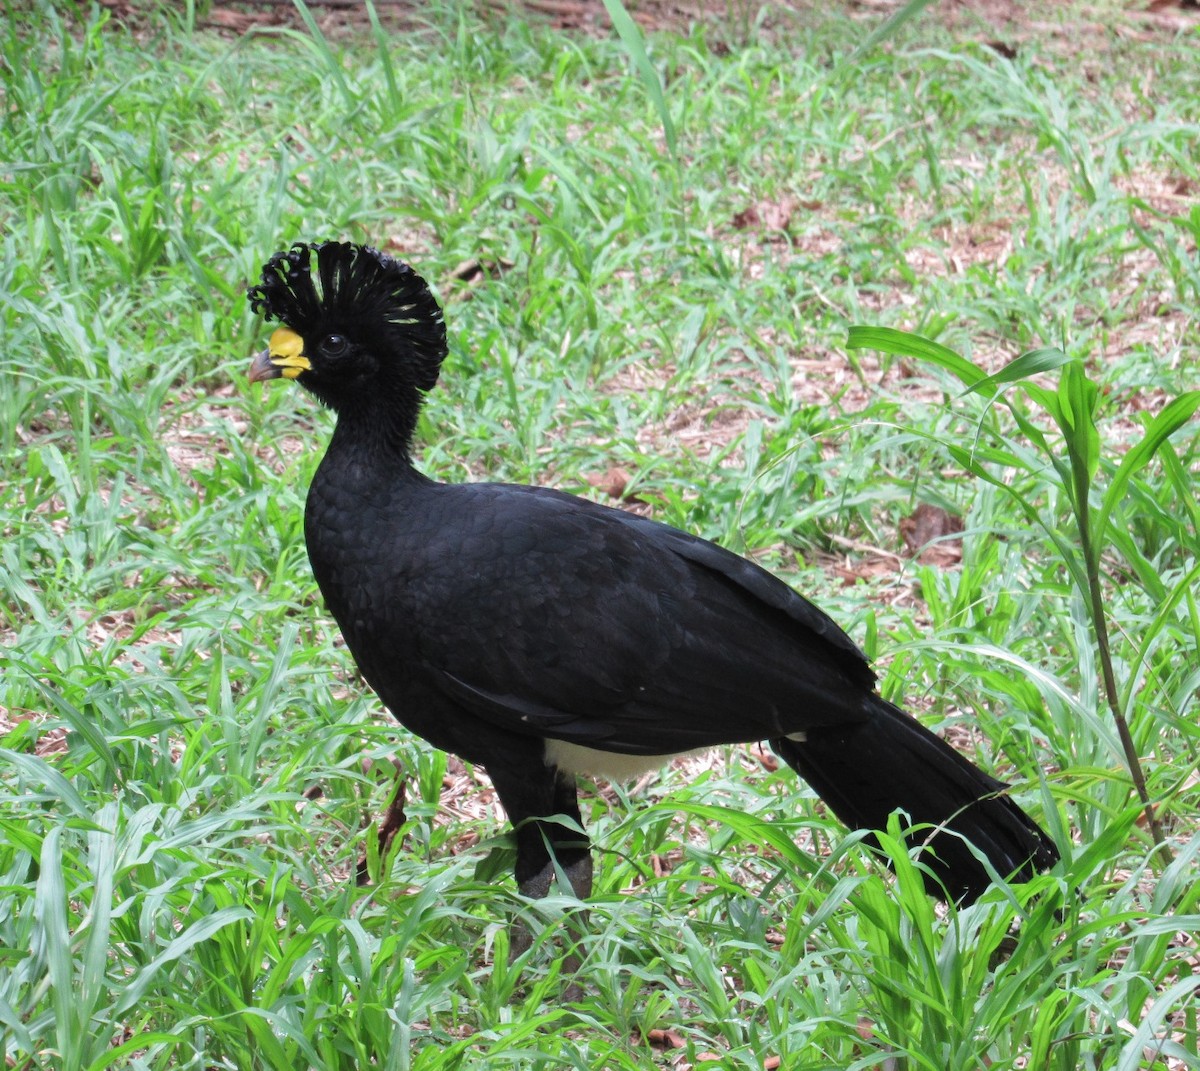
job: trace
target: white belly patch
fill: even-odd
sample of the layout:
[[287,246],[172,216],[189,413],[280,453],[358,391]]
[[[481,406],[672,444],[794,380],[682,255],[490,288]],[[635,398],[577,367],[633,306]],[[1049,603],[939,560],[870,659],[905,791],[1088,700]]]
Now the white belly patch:
[[631,780],[646,772],[661,766],[680,755],[701,755],[707,748],[660,755],[630,755],[604,751],[548,738],[545,742],[545,762],[568,773],[602,777],[611,781],[624,781]]

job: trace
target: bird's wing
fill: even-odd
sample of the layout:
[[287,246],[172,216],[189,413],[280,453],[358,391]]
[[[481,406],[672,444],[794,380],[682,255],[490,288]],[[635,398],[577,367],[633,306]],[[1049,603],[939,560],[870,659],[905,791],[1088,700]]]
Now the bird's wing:
[[448,699],[483,720],[513,732],[565,740],[604,750],[635,754],[663,754],[722,743],[771,738],[817,726],[861,721],[874,678],[861,652],[829,618],[770,574],[721,548],[655,523],[566,495],[514,487],[479,485],[451,493],[434,509],[439,545],[413,584],[418,588],[417,649],[429,678]]

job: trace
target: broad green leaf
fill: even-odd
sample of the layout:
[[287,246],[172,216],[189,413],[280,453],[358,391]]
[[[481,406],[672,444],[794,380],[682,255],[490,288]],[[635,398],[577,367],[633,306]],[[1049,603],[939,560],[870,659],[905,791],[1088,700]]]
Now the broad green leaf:
[[1089,478],[1094,478],[1099,462],[1100,442],[1095,420],[1099,396],[1099,386],[1087,376],[1082,362],[1073,361],[1066,366],[1060,391],[1066,398],[1063,414],[1069,421],[1079,455],[1087,462]]
[[88,911],[79,928],[84,934],[83,946],[78,956],[80,969],[75,980],[75,999],[82,1017],[91,1017],[100,1006],[108,988],[106,971],[112,938],[113,895],[116,873],[116,837],[112,831],[118,825],[118,808],[116,802],[109,802],[98,811],[96,817],[97,828],[89,830],[87,837],[87,864],[90,872],[91,898]]
[[56,1017],[56,1031],[65,1064],[75,1063],[80,1044],[76,1029],[75,1002],[73,996],[74,974],[68,911],[68,900],[63,869],[62,827],[50,829],[43,843],[33,911],[40,927],[40,952],[45,958],[50,984],[53,988],[53,1000]]
[[909,356],[936,364],[948,370],[970,387],[986,378],[986,373],[976,365],[948,347],[919,335],[890,328],[861,325],[851,325],[846,344],[848,349],[870,349],[902,356]]
[[1095,419],[1099,390],[1096,384],[1088,377],[1081,361],[1073,361],[1065,367],[1058,389],[1058,398],[1060,405],[1060,425],[1067,443],[1071,471],[1070,488],[1081,533],[1087,533],[1090,490],[1099,467],[1100,441]]
[[255,917],[248,907],[231,906],[222,908],[201,918],[172,939],[160,954],[131,978],[113,1008],[114,1013],[120,1014],[135,1006],[148,988],[156,979],[163,968],[183,957],[194,946],[210,938],[224,927],[239,921],[251,920]]
[[159,1031],[145,1033],[138,1033],[133,1037],[112,1049],[106,1050],[103,1054],[88,1065],[87,1071],[105,1071],[109,1068],[123,1068],[131,1066],[124,1059],[131,1055],[153,1055],[156,1046],[168,1046],[172,1048],[185,1043],[185,1036]]
[[490,839],[495,843],[476,863],[473,875],[475,880],[484,883],[492,882],[511,871],[516,859],[515,837],[506,833]]
[[[29,682],[41,693],[48,706],[54,708],[73,732],[77,733],[104,763],[114,781],[120,783],[123,779],[123,771],[101,727],[97,724],[94,713],[86,709],[81,709],[66,699],[55,690],[36,678]],[[22,664],[21,669],[32,676],[30,669]]]
[[1034,1022],[1029,1042],[1030,1046],[1031,1060],[1036,1061],[1034,1066],[1043,1067],[1053,1066],[1051,1055],[1063,1021],[1069,1017],[1071,1007],[1081,999],[1073,994],[1068,994],[1064,991],[1049,994]]
[[1098,557],[1113,510],[1125,495],[1130,479],[1145,467],[1164,442],[1190,419],[1200,405],[1200,391],[1190,391],[1174,399],[1151,420],[1142,439],[1125,455],[1105,493],[1096,523],[1093,555]]
[[997,372],[971,385],[965,393],[986,393],[989,397],[994,393],[997,386],[1018,381],[1039,373],[1058,368],[1072,359],[1060,349],[1056,348],[1042,348],[1019,355]]
[[268,1010],[250,1006],[241,1010],[240,1020],[253,1037],[255,1045],[261,1052],[261,1057],[265,1066],[275,1068],[297,1066],[288,1057],[287,1053],[279,1039],[273,1021],[277,1018]]
[[1054,418],[1056,424],[1061,424],[1062,420],[1059,399],[1056,392],[1032,383],[1022,383],[1021,387],[1027,396]]
[[18,770],[29,783],[25,790],[31,793],[36,785],[37,797],[56,800],[71,810],[76,818],[89,823],[95,808],[84,800],[69,781],[54,767],[41,758],[0,748],[0,759],[8,768]]

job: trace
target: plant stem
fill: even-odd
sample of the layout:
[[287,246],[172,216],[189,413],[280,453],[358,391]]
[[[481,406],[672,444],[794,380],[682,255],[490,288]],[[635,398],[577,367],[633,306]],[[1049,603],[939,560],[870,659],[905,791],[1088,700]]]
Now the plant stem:
[[1095,634],[1106,698],[1116,724],[1120,742],[1160,860],[1165,867],[1173,858],[1163,828],[1152,803],[1141,761],[1127,721],[1119,705],[1116,677],[1112,662],[1099,571],[1099,555],[1092,552],[1089,509],[1086,482],[1080,478],[1080,465],[1076,464],[1076,514],[1088,583],[1087,596]]

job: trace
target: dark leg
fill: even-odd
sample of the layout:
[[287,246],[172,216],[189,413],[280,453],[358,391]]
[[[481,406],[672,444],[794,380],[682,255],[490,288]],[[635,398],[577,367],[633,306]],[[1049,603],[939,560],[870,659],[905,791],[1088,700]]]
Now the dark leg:
[[[515,874],[520,892],[531,899],[547,896],[556,876],[556,867],[565,874],[575,895],[580,899],[589,898],[592,888],[593,866],[589,842],[586,835],[545,818],[554,815],[563,815],[582,825],[574,779],[538,762],[488,773],[516,832],[517,854]],[[562,977],[570,979],[561,996],[567,1001],[580,1000],[582,993],[577,977],[582,962],[573,951],[562,958]],[[529,950],[533,936],[523,921],[517,919],[512,928],[510,938],[510,956],[514,959]],[[587,914],[581,912],[568,920],[567,931],[577,942]]]
[[545,819],[550,816],[561,814],[582,825],[577,796],[573,780],[540,763],[528,763],[518,770],[506,769],[488,770],[489,776],[516,831],[517,855],[515,874],[520,891],[533,899],[547,896],[555,877],[555,861],[567,876],[575,895],[582,900],[590,896],[592,885],[592,863],[590,845],[585,834]]

